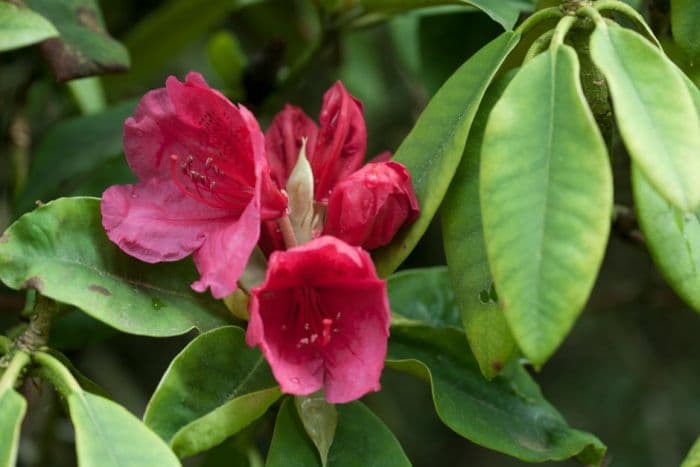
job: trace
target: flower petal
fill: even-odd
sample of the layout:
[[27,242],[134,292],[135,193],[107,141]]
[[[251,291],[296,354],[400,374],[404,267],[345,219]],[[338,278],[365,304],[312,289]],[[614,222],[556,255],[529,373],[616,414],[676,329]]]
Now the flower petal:
[[[289,322],[298,311],[295,307],[292,289],[264,292],[259,295],[254,293],[251,305],[251,315],[246,340],[249,346],[259,346],[271,367],[273,373],[283,392],[298,395],[307,395],[317,391],[322,388],[324,375],[323,369],[324,363],[320,355],[307,347],[297,348],[299,340],[293,329],[287,327]],[[263,320],[261,308],[265,315]]]
[[316,201],[324,202],[337,182],[352,173],[360,167],[364,160],[366,149],[367,132],[361,103],[347,92],[339,80],[325,93],[319,119],[320,127],[316,146],[313,153],[309,159],[313,170],[316,183],[315,192]]
[[359,398],[370,392],[380,390],[380,378],[387,350],[387,340],[389,333],[389,306],[385,284],[380,281],[376,283],[360,287],[330,288],[325,290],[322,299],[324,307],[337,313],[338,318],[334,323],[333,333],[329,345],[324,349],[325,363],[325,372],[324,383],[326,399],[332,403],[345,403]]
[[311,152],[316,146],[318,129],[314,121],[304,113],[301,108],[287,104],[283,110],[276,115],[265,134],[265,140],[268,160],[271,168],[272,177],[278,187],[282,188],[286,187],[288,178],[296,164],[302,145],[303,138],[307,138],[307,158],[311,158]]
[[237,287],[237,283],[258,240],[260,231],[260,207],[258,198],[254,198],[239,218],[208,232],[205,240],[202,245],[195,253],[193,258],[201,277],[200,279],[192,284],[192,288],[199,292],[203,292],[210,287],[212,295],[216,298],[222,298],[234,292]]
[[103,193],[101,208],[103,225],[109,238],[127,253],[145,262],[173,261],[183,258],[201,246],[208,232],[231,221],[230,214],[222,210],[217,210],[197,202],[183,194],[171,181],[154,178],[147,182],[131,185],[112,186]]

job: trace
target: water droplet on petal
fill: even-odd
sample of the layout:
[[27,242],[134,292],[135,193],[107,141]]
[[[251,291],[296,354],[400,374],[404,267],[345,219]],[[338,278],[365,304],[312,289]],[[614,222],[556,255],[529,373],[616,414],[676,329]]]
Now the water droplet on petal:
[[293,377],[289,379],[291,380],[290,381],[295,384],[299,384],[300,382],[299,378],[297,377]]

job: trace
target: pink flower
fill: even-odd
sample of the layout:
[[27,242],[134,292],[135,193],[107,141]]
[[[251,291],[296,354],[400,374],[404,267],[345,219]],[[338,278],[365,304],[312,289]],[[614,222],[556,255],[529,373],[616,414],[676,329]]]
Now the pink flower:
[[326,399],[332,403],[345,403],[359,398],[371,391],[380,390],[379,381],[386,354],[389,330],[390,312],[385,282],[378,278],[369,255],[362,248],[353,247],[333,237],[323,236],[291,250],[274,252],[269,258],[269,266],[264,284],[252,290],[251,315],[246,337],[248,345],[260,347],[283,391],[291,394],[308,395],[324,387]]
[[135,184],[109,187],[104,193],[101,207],[104,227],[109,238],[128,254],[146,262],[175,261],[192,254],[201,278],[192,284],[193,289],[203,292],[210,286],[213,296],[220,298],[233,292],[250,254],[258,240],[261,220],[274,218],[285,214],[287,199],[271,180],[265,156],[264,137],[254,117],[246,108],[232,104],[220,93],[210,88],[199,73],[189,73],[184,84],[172,76],[167,79],[165,87],[148,92],[141,100],[133,116],[127,119],[124,126],[124,148],[128,163],[140,180]]
[[404,223],[414,221],[419,215],[418,201],[412,187],[410,174],[402,164],[391,162],[370,163],[339,182],[331,193],[323,229],[323,235],[332,235],[352,245],[359,245],[366,249],[371,249],[388,244]]
[[[339,238],[352,245],[372,249],[388,244],[402,226],[415,220],[419,214],[418,204],[409,173],[402,164],[390,161],[391,153],[386,151],[375,157],[370,163],[360,169],[365,157],[367,134],[360,102],[349,94],[340,82],[336,82],[325,94],[320,116],[320,128],[300,109],[289,104],[276,116],[266,134],[269,162],[279,187],[285,187],[290,174],[298,159],[303,139],[307,138],[307,156],[313,172],[316,207],[326,219],[322,232]],[[263,227],[261,246],[266,253],[282,248],[283,243],[275,223],[267,222]]]

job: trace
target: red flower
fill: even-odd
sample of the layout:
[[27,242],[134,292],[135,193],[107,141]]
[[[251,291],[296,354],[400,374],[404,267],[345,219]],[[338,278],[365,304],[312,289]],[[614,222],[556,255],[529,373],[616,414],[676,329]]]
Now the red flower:
[[402,164],[391,162],[369,163],[337,184],[330,197],[322,234],[335,236],[353,245],[360,245],[367,250],[388,244],[403,224],[415,220],[419,213],[418,203],[412,187],[410,175]]
[[359,398],[369,392],[379,390],[379,380],[386,356],[390,317],[390,312],[385,282],[378,278],[369,255],[362,248],[352,247],[334,237],[324,236],[289,250],[275,252],[271,255],[265,282],[252,290],[251,315],[246,338],[249,345],[260,347],[283,391],[291,394],[308,395],[324,387],[326,399],[332,403],[345,403]]
[[[391,155],[388,151],[381,153],[371,163],[360,169],[365,157],[367,136],[361,103],[349,94],[340,82],[336,82],[325,94],[319,120],[320,128],[299,108],[288,105],[276,116],[266,134],[266,144],[269,162],[279,187],[284,188],[291,172],[297,162],[303,139],[307,138],[307,155],[314,177],[314,199],[321,218],[327,217],[322,231],[353,245],[371,249],[388,244],[403,225],[416,219],[419,213],[418,204],[409,173],[401,163],[389,162]],[[264,251],[269,252],[281,248],[283,243],[275,223],[265,223],[261,243]]]
[[202,293],[210,286],[213,296],[220,298],[233,292],[250,254],[258,240],[261,220],[278,217],[286,211],[286,198],[271,181],[265,156],[264,137],[253,115],[242,106],[234,105],[218,92],[210,88],[198,73],[189,73],[184,84],[170,76],[165,87],[148,92],[141,100],[133,116],[126,120],[124,128],[124,148],[128,163],[140,180],[134,185],[111,186],[103,195],[101,209],[107,236],[127,253],[147,262],[174,261],[193,253],[195,263],[202,277],[191,286]]

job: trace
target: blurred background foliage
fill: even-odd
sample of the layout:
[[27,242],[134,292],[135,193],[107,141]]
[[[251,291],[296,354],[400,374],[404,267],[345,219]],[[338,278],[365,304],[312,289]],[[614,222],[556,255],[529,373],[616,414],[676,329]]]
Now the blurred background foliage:
[[[396,149],[433,93],[462,62],[503,30],[485,14],[466,7],[430,8],[389,17],[321,16],[312,0],[118,0],[99,1],[107,31],[128,49],[132,67],[126,72],[59,83],[38,46],[3,53],[0,62],[0,231],[39,200],[77,194],[99,195],[109,185],[134,179],[121,154],[121,125],[145,91],[162,85],[170,73],[182,78],[189,69],[201,71],[212,86],[252,109],[265,127],[285,102],[295,103],[316,117],[323,92],[338,78],[364,103],[368,130],[368,156]],[[700,431],[700,346],[700,320],[664,283],[638,238],[634,223],[622,210],[614,226],[614,234],[590,304],[564,345],[536,377],[546,395],[572,425],[596,434],[608,445],[612,466],[635,467],[678,465]],[[64,350],[82,371],[111,392],[113,398],[140,416],[166,365],[192,336],[158,340],[120,334],[66,307],[53,329],[52,345]],[[471,444],[442,425],[431,408],[429,386],[387,369],[382,392],[366,399],[396,434],[415,465],[514,466],[522,463]],[[60,408],[60,402],[47,385],[26,384],[33,408],[23,427],[20,466],[75,466],[71,427]],[[217,466],[259,465],[274,423],[270,415],[243,433],[242,438],[258,440],[259,452],[249,451],[241,440],[227,442],[210,453],[186,461],[186,465]],[[669,0],[628,0],[648,18],[672,58],[700,85],[700,65],[690,61],[672,41]],[[404,267],[444,264],[439,222],[435,222]],[[0,327],[21,324],[25,295],[0,287]],[[628,158],[619,143],[614,155],[617,205],[631,207]],[[533,1],[521,0],[524,15],[535,6]],[[50,2],[34,1],[36,8],[50,8]],[[542,0],[538,6],[559,3],[555,0]],[[519,47],[527,51],[528,39]]]

